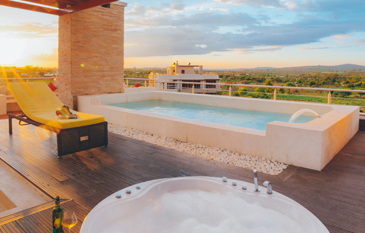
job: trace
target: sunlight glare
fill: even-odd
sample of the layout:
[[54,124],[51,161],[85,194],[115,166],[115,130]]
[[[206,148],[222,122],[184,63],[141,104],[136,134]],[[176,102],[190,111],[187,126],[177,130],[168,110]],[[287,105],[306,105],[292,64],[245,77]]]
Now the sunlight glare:
[[25,48],[23,43],[16,39],[6,38],[0,38],[0,65],[14,65],[16,61],[22,57],[23,52]]

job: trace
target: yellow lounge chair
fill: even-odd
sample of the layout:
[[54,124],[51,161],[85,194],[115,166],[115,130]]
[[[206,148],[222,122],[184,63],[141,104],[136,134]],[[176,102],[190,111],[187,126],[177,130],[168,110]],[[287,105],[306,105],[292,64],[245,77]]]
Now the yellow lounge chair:
[[15,82],[13,83],[9,83],[8,88],[16,100],[23,113],[20,115],[9,114],[9,134],[12,134],[12,119],[14,118],[19,120],[19,124],[23,122],[44,128],[57,133],[57,146],[59,159],[64,155],[101,146],[108,146],[108,136],[107,123],[102,115],[101,116],[73,111],[72,112],[78,114],[78,119],[59,119],[55,112],[59,108],[64,105],[59,99],[44,82],[35,82],[25,83]]

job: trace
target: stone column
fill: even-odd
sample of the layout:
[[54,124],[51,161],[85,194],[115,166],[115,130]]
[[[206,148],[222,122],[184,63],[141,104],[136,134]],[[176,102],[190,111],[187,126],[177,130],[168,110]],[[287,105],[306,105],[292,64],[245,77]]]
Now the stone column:
[[199,66],[199,75],[203,75],[204,74],[203,70],[203,66]]
[[77,110],[77,96],[84,95],[91,95],[111,93],[124,93],[124,9],[126,4],[121,2],[111,3],[110,9],[100,6],[77,12],[65,15],[59,17],[59,97],[63,103]]

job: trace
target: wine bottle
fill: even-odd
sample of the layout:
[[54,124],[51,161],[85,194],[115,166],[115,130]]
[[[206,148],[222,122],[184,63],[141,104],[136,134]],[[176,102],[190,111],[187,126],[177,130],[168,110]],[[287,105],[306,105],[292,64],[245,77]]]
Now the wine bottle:
[[53,233],[64,233],[62,225],[63,215],[63,210],[61,206],[60,205],[60,199],[58,195],[55,200],[55,206],[52,212]]

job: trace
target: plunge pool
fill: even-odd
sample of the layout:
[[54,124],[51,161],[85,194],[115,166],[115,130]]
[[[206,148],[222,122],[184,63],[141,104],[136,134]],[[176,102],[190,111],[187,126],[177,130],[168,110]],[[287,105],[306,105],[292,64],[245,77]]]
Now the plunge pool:
[[[130,102],[125,103],[111,104],[110,106],[118,107],[159,114],[176,117],[180,117],[188,119],[221,124],[242,127],[266,131],[266,124],[275,121],[288,122],[292,116],[292,114],[288,114],[272,112],[256,111],[240,109],[212,106],[196,104],[176,102],[160,100],[150,100],[146,101]],[[317,118],[315,117],[302,115],[296,119],[295,123],[307,123]]]

